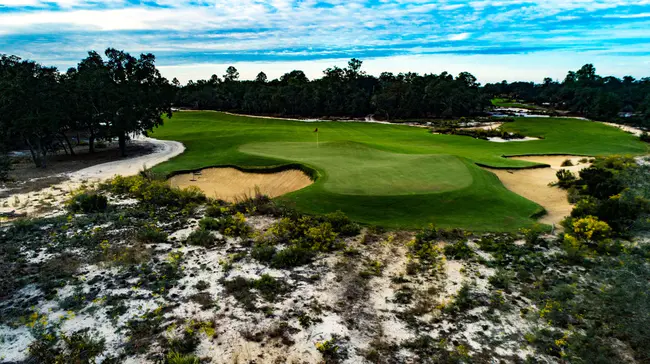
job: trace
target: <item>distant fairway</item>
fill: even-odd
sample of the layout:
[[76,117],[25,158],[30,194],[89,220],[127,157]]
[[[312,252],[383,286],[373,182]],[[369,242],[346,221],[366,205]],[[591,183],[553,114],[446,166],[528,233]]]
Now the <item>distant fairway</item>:
[[[535,163],[505,159],[503,155],[548,154],[596,155],[625,153],[642,154],[647,152],[647,146],[635,137],[608,126],[583,120],[538,118],[520,119],[503,127],[507,130],[518,130],[530,136],[544,136],[545,140],[527,142],[495,143],[461,136],[435,135],[422,128],[368,123],[330,122],[310,123],[245,117],[213,112],[179,112],[154,133],[153,137],[181,141],[187,148],[185,153],[155,168],[157,172],[167,173],[221,165],[235,165],[243,167],[267,167],[299,163],[317,170],[319,174],[317,182],[306,188],[281,197],[286,203],[306,212],[321,213],[341,210],[357,221],[397,228],[418,228],[430,223],[446,227],[459,227],[479,231],[510,231],[535,223],[531,217],[542,210],[540,206],[505,189],[495,175],[478,167],[476,163],[493,167],[528,167]],[[319,146],[316,137],[315,128],[319,129]]]

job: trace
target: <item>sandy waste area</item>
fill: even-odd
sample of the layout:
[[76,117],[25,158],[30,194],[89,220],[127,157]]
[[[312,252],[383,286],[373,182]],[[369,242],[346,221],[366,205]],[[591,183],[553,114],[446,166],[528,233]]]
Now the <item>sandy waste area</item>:
[[[513,169],[509,170],[495,169],[488,169],[492,172],[496,174],[505,186],[509,190],[537,203],[546,209],[547,213],[539,221],[546,224],[553,225],[557,225],[565,217],[570,215],[573,205],[568,202],[567,192],[558,187],[548,185],[557,181],[556,172],[561,169],[566,169],[576,174],[581,170],[590,166],[590,163],[580,163],[580,161],[586,157],[580,156],[572,156],[562,155],[560,156],[532,156],[514,157],[513,159],[539,163],[550,165],[550,168],[527,169]],[[572,161],[573,166],[562,167],[561,164],[568,159]]]

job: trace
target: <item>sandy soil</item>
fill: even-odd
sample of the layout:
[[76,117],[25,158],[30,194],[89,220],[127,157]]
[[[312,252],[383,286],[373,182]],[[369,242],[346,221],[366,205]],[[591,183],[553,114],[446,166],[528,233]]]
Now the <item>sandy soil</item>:
[[640,129],[633,127],[625,125],[616,124],[614,123],[602,122],[603,124],[615,127],[620,129],[626,132],[633,134],[637,136],[641,136],[641,135],[644,131]]
[[59,173],[54,177],[61,178],[55,180],[47,187],[33,191],[13,193],[9,189],[9,196],[0,199],[0,213],[14,212],[18,214],[26,214],[32,216],[43,216],[54,210],[68,198],[72,192],[83,186],[89,186],[118,175],[127,176],[138,174],[144,167],[149,168],[181,154],[185,149],[182,143],[173,141],[164,141],[141,136],[133,138],[136,143],[151,145],[153,153],[96,165],[69,173]]
[[[566,191],[554,186],[549,186],[549,183],[557,182],[556,173],[559,169],[566,169],[576,173],[590,165],[589,163],[580,163],[579,160],[585,158],[580,156],[528,156],[512,158],[514,159],[547,164],[551,166],[550,168],[509,170],[488,169],[496,174],[505,186],[510,190],[528,199],[537,203],[546,209],[547,214],[538,220],[539,222],[551,225],[556,225],[565,217],[570,215],[573,205],[568,202]],[[561,165],[566,159],[570,159],[574,165],[570,167],[561,167]]]
[[314,183],[303,171],[291,170],[275,173],[251,173],[243,172],[233,168],[211,168],[202,170],[200,175],[190,174],[183,174],[172,177],[170,181],[172,185],[183,188],[191,186],[197,186],[209,196],[231,202],[241,199],[247,196],[254,196],[257,190],[258,191],[271,197],[275,197],[304,188]]

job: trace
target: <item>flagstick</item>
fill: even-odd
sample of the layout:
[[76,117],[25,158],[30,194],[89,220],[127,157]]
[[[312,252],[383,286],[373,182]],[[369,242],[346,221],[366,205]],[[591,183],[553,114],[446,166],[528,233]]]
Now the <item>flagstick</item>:
[[317,130],[317,148],[319,148],[319,133]]

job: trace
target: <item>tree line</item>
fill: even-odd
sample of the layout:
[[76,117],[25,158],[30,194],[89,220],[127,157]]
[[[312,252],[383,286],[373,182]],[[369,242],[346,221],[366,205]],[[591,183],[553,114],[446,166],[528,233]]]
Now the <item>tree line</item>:
[[619,122],[646,127],[650,127],[650,76],[639,80],[627,75],[621,79],[613,76],[601,76],[596,73],[596,68],[591,64],[587,64],[576,71],[569,71],[563,81],[559,82],[547,77],[541,84],[530,82],[504,82],[484,85],[484,92],[495,97],[503,97],[522,101],[560,110],[564,110],[593,119],[605,121]]
[[171,107],[175,90],[156,68],[154,54],[142,54],[137,58],[123,51],[110,48],[105,51],[105,59],[99,53],[92,51],[77,66],[62,73],[53,67],[45,67],[33,61],[21,59],[15,56],[0,55],[0,146],[3,152],[19,147],[28,148],[35,166],[45,167],[48,155],[57,150],[63,149],[67,153],[74,154],[74,146],[80,143],[82,138],[87,141],[90,152],[94,152],[96,141],[118,139],[122,156],[126,153],[126,142],[130,134],[146,132],[163,123],[163,114],[171,118],[172,111]]
[[308,117],[362,117],[372,114],[385,120],[419,118],[460,117],[483,113],[490,105],[490,97],[482,91],[477,80],[472,74],[464,72],[455,77],[445,72],[439,75],[431,74],[401,73],[396,75],[385,71],[378,78],[361,71],[362,61],[353,58],[345,68],[333,67],[324,70],[322,79],[309,80],[303,71],[295,70],[285,74],[278,79],[271,80],[261,71],[253,81],[239,80],[238,70],[231,66],[222,77],[215,75],[206,80],[190,81],[183,87],[176,79],[172,82],[177,88],[175,105],[187,108],[232,111],[251,114]]

